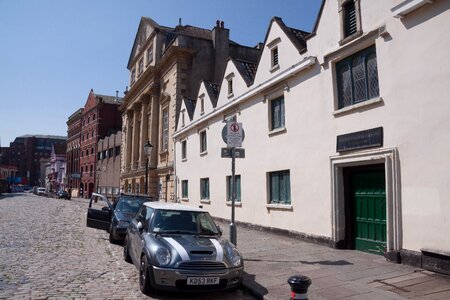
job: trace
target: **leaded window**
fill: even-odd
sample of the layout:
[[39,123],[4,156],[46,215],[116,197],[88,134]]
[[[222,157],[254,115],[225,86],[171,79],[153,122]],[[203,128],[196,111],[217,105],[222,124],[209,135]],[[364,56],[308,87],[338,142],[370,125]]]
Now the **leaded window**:
[[[241,200],[241,176],[239,175],[235,175],[236,190],[235,201],[240,202]],[[227,201],[232,201],[233,183],[232,176],[227,176]]]
[[207,151],[207,139],[206,130],[200,132],[200,153],[203,153]]
[[181,157],[184,161],[187,157],[187,141],[185,140],[181,142]]
[[285,124],[285,112],[284,101],[284,97],[279,97],[279,98],[272,100],[270,106],[271,104],[271,128],[269,129],[274,130],[280,128],[284,128]]
[[341,61],[336,64],[336,70],[338,86],[338,108],[342,108],[368,100],[379,96],[379,87],[378,80],[377,63],[375,46],[371,46]]
[[273,172],[269,173],[270,195],[269,203],[274,204],[291,204],[290,189],[290,170],[285,170],[281,171]]
[[188,198],[188,180],[182,180],[181,185],[182,194],[182,198]]
[[210,191],[209,184],[209,178],[202,178],[201,180],[200,178],[200,182],[201,198],[203,200],[209,200],[210,196],[209,189]]
[[163,110],[162,117],[163,124],[162,129],[162,146],[161,144],[162,149],[160,150],[164,151],[167,151],[168,149],[169,131],[169,113],[167,108]]

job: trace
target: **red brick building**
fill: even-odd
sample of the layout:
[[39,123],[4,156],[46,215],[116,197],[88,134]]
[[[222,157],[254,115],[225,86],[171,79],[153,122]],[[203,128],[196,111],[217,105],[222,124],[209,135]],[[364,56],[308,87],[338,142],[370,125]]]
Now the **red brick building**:
[[98,95],[91,89],[82,113],[81,118],[80,166],[81,180],[79,195],[87,199],[95,190],[96,181],[97,149],[98,140],[106,136],[121,130],[122,124],[122,119],[118,108],[121,103],[122,99],[116,96],[112,96]]
[[80,159],[81,125],[81,118],[83,110],[84,109],[80,108],[68,118],[67,124],[68,128],[67,149],[66,155],[67,167],[67,176],[68,180],[67,184],[67,188],[70,192],[72,197],[79,197],[80,195],[81,174],[80,171]]

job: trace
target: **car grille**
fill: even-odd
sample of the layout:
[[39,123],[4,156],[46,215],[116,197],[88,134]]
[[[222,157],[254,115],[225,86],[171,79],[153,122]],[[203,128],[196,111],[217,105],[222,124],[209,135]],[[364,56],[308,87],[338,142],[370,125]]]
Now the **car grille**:
[[219,262],[209,261],[189,261],[187,262],[183,262],[177,267],[180,269],[201,270],[217,270],[226,269],[226,267],[223,263]]

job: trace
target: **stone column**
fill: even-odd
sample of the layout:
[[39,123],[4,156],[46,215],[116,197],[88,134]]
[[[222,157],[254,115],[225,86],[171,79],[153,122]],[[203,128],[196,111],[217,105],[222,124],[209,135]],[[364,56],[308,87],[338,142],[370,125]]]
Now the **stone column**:
[[132,119],[131,121],[132,115],[132,111],[128,110],[127,109],[126,118],[126,133],[125,138],[126,142],[125,157],[125,170],[127,171],[131,170],[132,144],[133,135],[132,126]]
[[140,167],[144,167],[145,169],[145,159],[146,159],[144,151],[144,146],[146,143],[148,139],[148,123],[147,119],[148,117],[147,113],[148,103],[148,99],[144,99],[142,103],[141,110],[140,138],[139,155],[139,159]]
[[139,130],[140,132],[139,120],[139,116],[140,110],[139,112],[139,107],[134,107],[133,128],[132,152],[132,157],[131,162],[133,171],[134,170],[136,170],[137,164],[139,157],[139,141],[140,137]]

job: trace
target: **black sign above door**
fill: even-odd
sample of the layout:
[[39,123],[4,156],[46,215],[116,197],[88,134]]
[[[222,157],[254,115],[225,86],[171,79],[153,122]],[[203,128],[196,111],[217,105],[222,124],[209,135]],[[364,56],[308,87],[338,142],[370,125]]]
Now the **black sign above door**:
[[376,147],[383,147],[383,127],[376,128],[360,131],[342,135],[337,136],[336,152],[340,152]]

